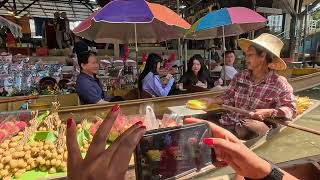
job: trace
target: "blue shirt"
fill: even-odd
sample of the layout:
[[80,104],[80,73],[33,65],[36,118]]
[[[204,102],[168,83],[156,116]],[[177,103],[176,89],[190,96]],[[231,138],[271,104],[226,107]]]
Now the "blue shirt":
[[82,104],[95,104],[99,102],[101,100],[105,100],[105,97],[103,89],[101,84],[98,78],[94,77],[92,77],[86,74],[81,72],[78,76],[77,78],[76,85],[76,90]]
[[165,87],[163,87],[160,79],[159,75],[155,75],[151,72],[149,72],[144,78],[142,81],[142,89],[152,95],[159,97],[167,96],[174,82],[174,80],[173,78],[169,80],[169,81]]

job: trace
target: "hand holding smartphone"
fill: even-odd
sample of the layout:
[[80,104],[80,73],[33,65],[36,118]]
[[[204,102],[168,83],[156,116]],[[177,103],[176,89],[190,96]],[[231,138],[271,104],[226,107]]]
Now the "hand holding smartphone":
[[136,180],[152,180],[173,179],[178,178],[198,170],[210,164],[215,160],[214,152],[203,143],[203,139],[206,138],[212,137],[211,131],[206,123],[200,123],[198,124],[193,124],[169,128],[160,129],[149,131],[144,135],[137,147],[135,153],[136,175]]

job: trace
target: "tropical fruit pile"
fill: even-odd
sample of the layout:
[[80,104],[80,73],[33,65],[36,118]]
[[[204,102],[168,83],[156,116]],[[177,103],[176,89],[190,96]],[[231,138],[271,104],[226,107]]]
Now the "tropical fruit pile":
[[309,108],[312,104],[312,103],[309,97],[303,97],[295,96],[295,101],[297,109],[297,113],[300,114],[302,113]]
[[12,137],[4,139],[0,145],[0,177],[3,179],[11,179],[12,177],[19,178],[27,171],[35,170],[44,171],[51,173],[62,172],[66,172],[67,168],[66,162],[67,160],[66,137],[65,138],[66,125],[62,123],[58,115],[57,109],[59,108],[59,103],[53,103],[53,107],[51,112],[48,111],[40,115],[36,115],[29,123],[24,129],[23,131],[18,132]]
[[[23,123],[14,121],[14,122],[7,121],[6,123],[0,124],[0,128],[14,129],[14,131],[10,131],[12,136],[7,136],[0,140],[0,179],[8,180],[13,178],[17,179],[21,178],[22,179],[34,172],[43,172],[51,174],[67,171],[67,162],[66,133],[66,124],[61,121],[58,114],[59,103],[54,102],[51,110],[41,114],[41,115],[36,114],[34,118],[28,122]],[[97,116],[93,119],[89,120],[82,120],[81,123],[77,123],[77,139],[81,153],[84,157],[87,152],[93,137],[99,127],[102,123],[103,119]],[[126,116],[120,112],[119,116],[117,117],[109,134],[108,141],[113,141],[127,129],[137,122],[140,121],[146,123],[146,119],[144,115],[140,115]],[[159,128],[171,127],[178,125],[172,117],[167,115],[163,117],[163,121],[159,123]],[[12,127],[11,125],[16,125]]]

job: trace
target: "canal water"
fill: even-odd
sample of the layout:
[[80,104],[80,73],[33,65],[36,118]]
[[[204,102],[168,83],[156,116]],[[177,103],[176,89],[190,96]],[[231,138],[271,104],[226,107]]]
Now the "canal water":
[[[269,141],[254,151],[262,157],[272,161],[276,163],[319,154],[320,154],[320,136],[318,136],[305,132],[289,128],[287,128],[280,133],[276,135]],[[320,106],[312,111],[303,116],[300,120],[298,120],[297,124],[312,128],[320,131]],[[225,168],[209,173],[204,176],[197,178],[197,180],[207,180],[213,177],[220,176],[225,174],[229,174],[233,172],[231,168]],[[315,88],[298,93],[295,95],[303,96],[307,96],[313,99],[320,100],[320,86]]]

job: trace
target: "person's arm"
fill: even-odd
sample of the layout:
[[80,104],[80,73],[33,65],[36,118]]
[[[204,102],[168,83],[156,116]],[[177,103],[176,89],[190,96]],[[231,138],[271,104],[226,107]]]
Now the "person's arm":
[[284,88],[280,94],[276,99],[276,107],[275,109],[277,110],[276,115],[278,117],[282,117],[286,119],[287,120],[292,120],[296,114],[296,106],[293,93],[292,87],[290,85],[286,87],[288,88]]
[[155,87],[153,87],[154,92],[160,97],[167,96],[174,82],[174,79],[172,78],[170,79],[165,87],[162,87],[161,81],[159,77],[160,76],[154,76],[153,80],[155,85]]
[[98,94],[96,89],[94,88],[96,87],[91,86],[87,86],[83,85],[79,86],[79,84],[77,88],[77,93],[81,99],[82,99],[86,102],[92,104],[97,104],[97,103],[101,104],[100,102],[104,101],[99,94]]
[[287,121],[291,121],[294,117],[296,114],[296,107],[294,99],[293,90],[291,86],[290,85],[286,85],[282,87],[279,87],[280,91],[281,91],[277,97],[275,97],[276,101],[276,107],[273,109],[258,109],[251,113],[251,117],[254,119],[257,119],[262,121],[270,117],[277,117],[284,118],[286,122]]
[[[267,176],[271,171],[271,165],[265,160],[261,158],[248,148],[234,135],[230,132],[215,124],[211,122],[206,121],[194,118],[187,118],[184,120],[184,124],[200,123],[204,122],[208,124],[213,134],[213,138],[204,138],[203,143],[214,150],[213,164],[217,167],[224,167],[228,165],[234,169],[238,175],[253,179],[261,179]],[[294,180],[298,178],[296,178],[286,172],[282,170],[283,174],[284,172],[283,180]]]

